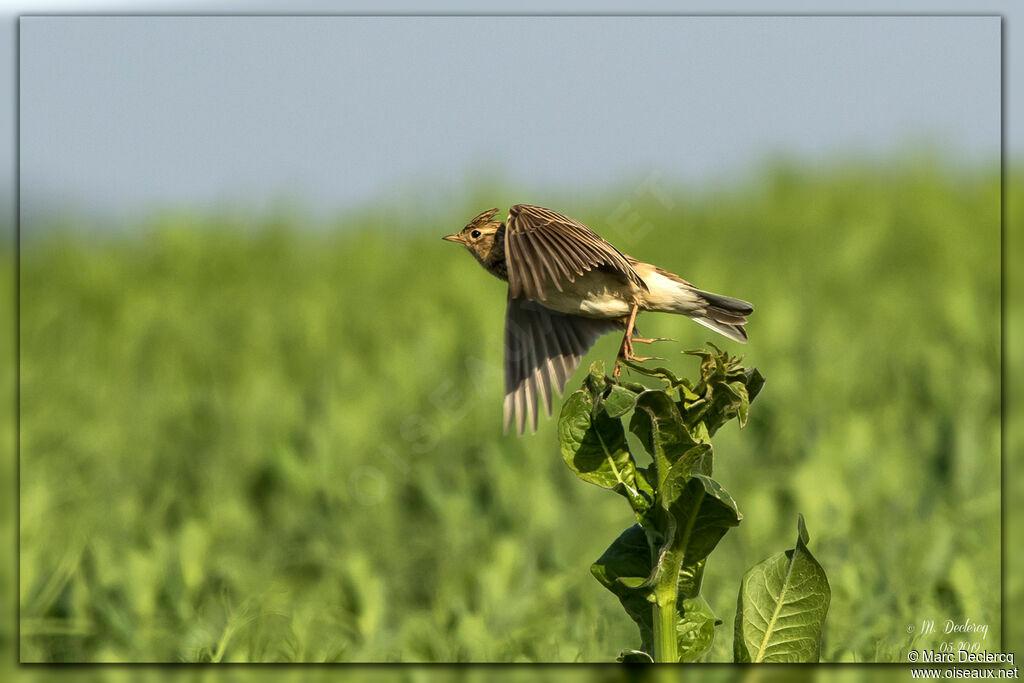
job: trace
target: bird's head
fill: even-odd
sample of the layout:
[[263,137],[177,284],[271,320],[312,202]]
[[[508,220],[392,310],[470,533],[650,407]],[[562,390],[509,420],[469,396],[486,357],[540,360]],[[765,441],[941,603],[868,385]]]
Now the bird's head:
[[[502,222],[490,220],[499,210],[495,208],[483,212],[472,219],[460,232],[443,237],[443,239],[461,244],[467,248],[482,264],[486,265],[500,255],[503,256],[504,244],[498,239],[499,233],[503,226]],[[494,250],[501,250],[500,254]]]

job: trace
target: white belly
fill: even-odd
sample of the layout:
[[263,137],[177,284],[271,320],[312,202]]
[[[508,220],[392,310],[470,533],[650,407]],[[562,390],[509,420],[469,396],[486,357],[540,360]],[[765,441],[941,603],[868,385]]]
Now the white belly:
[[699,297],[694,292],[692,287],[682,284],[652,269],[643,276],[648,287],[648,291],[643,294],[643,302],[642,307],[646,310],[691,315],[697,312],[703,313],[702,303]]
[[633,304],[632,287],[613,275],[600,271],[589,271],[580,276],[573,282],[561,282],[563,292],[552,286],[548,287],[546,299],[539,302],[547,308],[567,314],[593,318],[615,318],[628,316]]

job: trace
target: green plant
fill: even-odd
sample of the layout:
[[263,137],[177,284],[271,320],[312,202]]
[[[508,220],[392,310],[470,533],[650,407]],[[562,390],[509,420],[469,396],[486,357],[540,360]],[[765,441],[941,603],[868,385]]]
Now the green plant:
[[[19,284],[21,325],[0,342],[9,354],[20,338],[20,423],[7,425],[8,443],[20,435],[18,515],[7,518],[11,536],[18,531],[19,610],[17,648],[22,662],[207,661],[225,641],[224,662],[595,662],[637,645],[636,626],[584,570],[633,519],[631,510],[599,487],[579,484],[560,458],[537,458],[538,447],[557,447],[557,420],[542,421],[535,437],[494,439],[502,398],[502,282],[475,282],[479,265],[446,252],[437,228],[497,195],[529,197],[515,188],[488,186],[460,207],[402,213],[409,200],[398,187],[368,212],[342,212],[313,230],[304,211],[192,211],[185,207],[141,217],[115,232],[98,217],[70,212],[64,222],[23,224],[20,256],[0,261],[0,283]],[[742,431],[730,422],[714,435],[715,477],[734,495],[745,518],[713,552],[700,593],[724,621],[703,661],[730,661],[737,583],[749,566],[788,545],[798,510],[808,519],[812,550],[828,571],[833,594],[820,660],[832,662],[906,662],[906,651],[939,644],[904,627],[929,615],[990,623],[987,644],[1009,636],[1000,626],[1000,295],[1000,178],[998,165],[957,166],[893,156],[883,159],[776,165],[720,185],[670,187],[679,200],[671,211],[654,199],[632,201],[637,227],[650,226],[630,254],[665,259],[699,283],[723,283],[761,306],[744,364],[757,366],[769,379]],[[704,329],[669,316],[651,316],[641,328],[648,337],[678,337],[687,349],[702,344]],[[580,188],[579,211],[601,223],[632,187]],[[607,335],[591,351],[592,359],[613,357],[619,340]],[[683,355],[670,369],[696,380],[698,359]],[[1024,205],[1024,182],[1006,183],[1007,196]],[[348,294],[370,286],[379,306]],[[423,254],[437,254],[445,267],[423,268]],[[729,258],[694,258],[696,234],[704,252]],[[570,382],[572,393],[588,373],[589,361]],[[13,363],[3,381],[16,386]]]
[[[629,367],[667,383],[663,389],[650,389],[636,382],[620,382],[605,374],[601,363],[594,363],[581,388],[566,399],[559,418],[559,435],[564,461],[582,479],[625,496],[638,522],[623,532],[591,567],[594,576],[619,599],[640,630],[640,649],[623,651],[620,661],[690,662],[701,658],[711,646],[719,621],[700,593],[707,558],[727,531],[740,523],[742,517],[731,495],[713,478],[712,435],[734,417],[744,426],[750,406],[765,382],[756,368],[744,368],[737,359],[708,343],[710,349],[685,352],[700,357],[700,379],[694,384],[662,367],[651,369],[629,363]],[[736,618],[734,652],[737,662],[805,662],[818,660],[822,630],[831,595],[824,571],[807,549],[808,536],[801,515],[796,546],[751,568],[742,578]],[[648,467],[639,467],[630,447],[623,421],[631,413],[628,426],[652,459]]]

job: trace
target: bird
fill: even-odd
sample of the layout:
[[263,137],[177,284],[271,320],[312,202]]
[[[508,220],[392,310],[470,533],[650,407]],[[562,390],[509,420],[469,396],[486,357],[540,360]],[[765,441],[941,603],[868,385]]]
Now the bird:
[[513,421],[520,436],[528,422],[536,433],[540,400],[549,418],[552,411],[552,387],[561,396],[565,385],[597,338],[612,331],[625,330],[613,375],[619,376],[619,360],[641,362],[652,359],[635,355],[633,344],[667,340],[634,337],[639,311],[681,314],[739,343],[747,343],[746,322],[754,307],[749,302],[701,290],[672,272],[624,254],[584,224],[554,210],[526,204],[511,205],[505,221],[493,220],[499,209],[491,208],[475,216],[461,231],[442,238],[464,246],[487,272],[508,283],[504,337],[505,395],[503,409],[503,427],[506,435]]

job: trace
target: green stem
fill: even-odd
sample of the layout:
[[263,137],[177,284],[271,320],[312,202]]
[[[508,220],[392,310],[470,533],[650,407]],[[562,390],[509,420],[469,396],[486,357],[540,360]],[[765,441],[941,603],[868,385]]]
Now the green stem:
[[654,659],[656,663],[675,663],[679,662],[676,628],[677,617],[676,602],[676,591],[663,591],[659,590],[654,608]]
[[660,577],[654,589],[655,602],[653,606],[654,646],[653,658],[656,663],[679,663],[677,632],[678,610],[678,584],[682,558],[670,552],[662,561],[665,570]]

